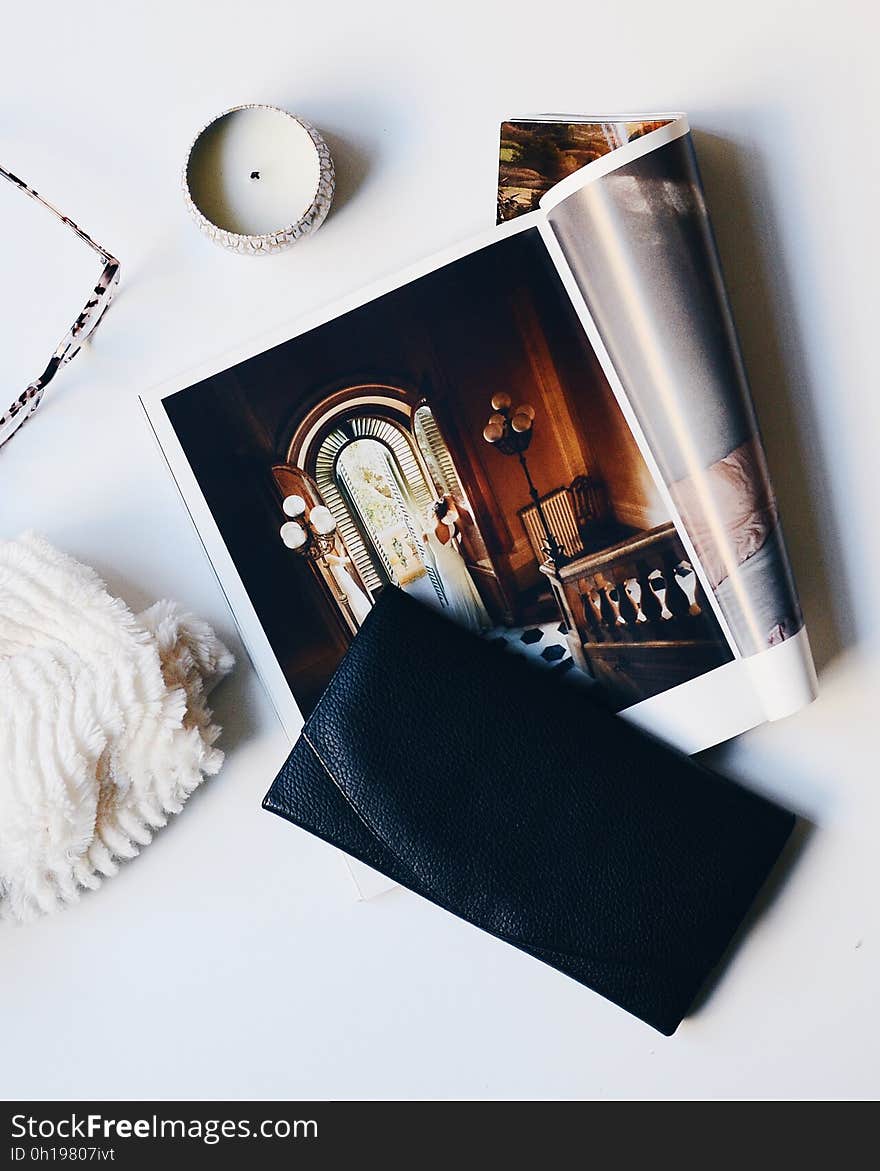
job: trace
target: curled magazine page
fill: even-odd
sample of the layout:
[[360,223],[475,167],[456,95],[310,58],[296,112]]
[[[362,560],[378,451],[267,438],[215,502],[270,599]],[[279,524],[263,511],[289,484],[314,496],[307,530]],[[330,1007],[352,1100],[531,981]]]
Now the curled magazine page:
[[735,654],[746,660],[766,718],[779,718],[809,702],[815,694],[815,675],[766,460],[723,278],[687,120],[683,115],[655,115],[650,117],[507,122],[503,125],[499,190],[499,219],[512,218],[539,203],[579,294],[581,316],[613,386],[616,382],[634,418],[634,429],[649,452],[696,558],[690,570],[707,588]]
[[579,119],[566,115],[545,115],[534,118],[513,120],[502,123],[499,156],[499,177],[497,199],[497,223],[503,223],[540,208],[542,198],[566,178],[579,173],[599,159],[675,121],[680,115],[660,113],[641,117],[611,115],[601,118]]

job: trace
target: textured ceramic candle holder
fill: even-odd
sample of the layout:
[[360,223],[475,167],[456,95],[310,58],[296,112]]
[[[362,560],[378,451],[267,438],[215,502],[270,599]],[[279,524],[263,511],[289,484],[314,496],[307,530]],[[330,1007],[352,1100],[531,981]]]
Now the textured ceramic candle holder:
[[223,247],[245,255],[262,255],[280,251],[317,230],[329,211],[335,188],[334,168],[329,149],[318,131],[306,121],[272,105],[246,104],[230,108],[207,123],[194,138],[183,169],[182,182],[187,208],[204,234]]

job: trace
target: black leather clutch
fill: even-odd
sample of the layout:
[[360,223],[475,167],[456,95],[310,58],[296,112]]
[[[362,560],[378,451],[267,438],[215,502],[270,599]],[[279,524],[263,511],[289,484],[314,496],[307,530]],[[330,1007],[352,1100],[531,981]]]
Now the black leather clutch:
[[593,701],[586,692],[465,631],[390,587],[368,617],[264,801],[263,806],[340,848],[433,902],[583,983],[669,1036],[675,1030],[739,925],[794,826],[793,815],[659,743]]

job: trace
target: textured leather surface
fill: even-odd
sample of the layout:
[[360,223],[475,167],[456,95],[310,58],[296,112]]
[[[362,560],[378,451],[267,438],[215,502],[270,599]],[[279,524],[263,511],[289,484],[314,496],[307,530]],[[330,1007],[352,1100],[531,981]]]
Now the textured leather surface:
[[471,635],[394,589],[386,589],[365,623],[265,799],[264,807],[327,840],[437,904],[582,982],[668,1035],[674,1031],[732,936],[793,828],[794,816],[677,753],[624,722],[578,689]]

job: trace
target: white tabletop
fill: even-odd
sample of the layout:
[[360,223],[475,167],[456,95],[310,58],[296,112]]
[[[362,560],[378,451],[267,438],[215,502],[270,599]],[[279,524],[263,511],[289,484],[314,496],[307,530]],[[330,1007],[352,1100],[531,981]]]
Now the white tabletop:
[[[878,1093],[880,816],[872,646],[880,626],[877,464],[880,435],[876,373],[877,20],[867,0],[838,0],[825,20],[824,6],[750,0],[722,8],[696,0],[608,5],[578,0],[548,6],[340,2],[326,9],[275,2],[121,5],[101,1],[72,14],[62,3],[14,4],[4,14],[0,160],[43,191],[122,259],[123,289],[93,345],[59,378],[38,418],[0,454],[0,538],[33,527],[101,573],[134,607],[171,595],[210,620],[239,651],[230,614],[138,407],[138,392],[296,314],[317,308],[490,223],[500,117],[549,109],[576,112],[685,108],[690,114],[821,673],[822,696],[808,712],[753,732],[711,755],[716,764],[801,811],[815,826],[781,889],[732,957],[710,999],[668,1040],[570,980],[401,890],[359,904],[335,852],[259,809],[262,796],[287,750],[284,737],[245,657],[215,698],[229,760],[154,843],[95,894],[50,921],[0,929],[0,1095],[21,1098],[873,1097]],[[240,101],[280,103],[324,130],[340,172],[337,206],[316,238],[260,261],[230,255],[201,237],[184,212],[178,172],[193,133],[214,113]]]

